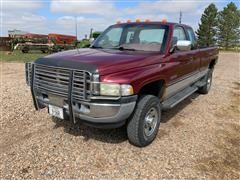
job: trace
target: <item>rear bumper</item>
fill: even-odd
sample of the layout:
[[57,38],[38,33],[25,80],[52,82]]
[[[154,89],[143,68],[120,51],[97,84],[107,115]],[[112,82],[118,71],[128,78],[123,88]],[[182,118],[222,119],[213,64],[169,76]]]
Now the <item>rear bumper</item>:
[[[119,127],[123,125],[126,121],[127,118],[131,115],[134,110],[136,104],[137,96],[138,95],[133,95],[135,96],[123,97],[118,100],[96,100],[92,102],[79,102],[75,103],[72,105],[72,109],[75,121],[76,120],[78,120],[88,125],[101,128],[108,128]],[[42,98],[41,96],[37,96],[36,99],[38,106],[42,108],[46,107],[50,104],[54,105],[58,106],[52,102],[51,102],[46,98]],[[64,112],[65,116],[65,119],[68,119],[70,113],[69,112],[69,108],[68,104],[64,104],[63,107]]]

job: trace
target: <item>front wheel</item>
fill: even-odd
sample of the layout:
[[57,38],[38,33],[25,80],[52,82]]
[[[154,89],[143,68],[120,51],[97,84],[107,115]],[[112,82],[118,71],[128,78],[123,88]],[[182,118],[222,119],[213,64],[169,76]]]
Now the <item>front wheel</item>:
[[129,141],[134,145],[139,147],[143,147],[149,145],[155,138],[158,132],[161,116],[161,108],[159,98],[156,97],[152,95],[146,95],[142,97],[141,97],[136,106],[136,108],[133,114],[128,123],[127,128],[127,132]]

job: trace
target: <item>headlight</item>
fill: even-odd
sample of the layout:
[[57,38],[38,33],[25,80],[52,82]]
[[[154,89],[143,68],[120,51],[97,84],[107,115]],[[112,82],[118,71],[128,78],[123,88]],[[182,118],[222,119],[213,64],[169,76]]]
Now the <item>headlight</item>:
[[99,96],[116,96],[114,97],[126,96],[133,95],[134,94],[132,86],[128,84],[109,83],[105,82],[98,82],[100,81],[99,74],[93,74],[92,79],[91,90],[93,95]]
[[114,83],[100,83],[100,95],[105,96],[128,96],[133,94],[133,89],[131,85],[123,84],[122,85]]
[[119,84],[107,83],[100,83],[100,95],[107,96],[120,96],[120,86]]

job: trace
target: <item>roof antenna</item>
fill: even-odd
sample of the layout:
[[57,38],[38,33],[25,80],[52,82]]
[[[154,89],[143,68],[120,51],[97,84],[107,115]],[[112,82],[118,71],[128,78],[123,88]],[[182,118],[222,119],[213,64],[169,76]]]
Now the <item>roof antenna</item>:
[[183,23],[182,22],[182,11],[180,9],[179,20],[179,24]]
[[[75,16],[75,28],[76,42],[76,46],[78,45],[78,18],[79,17]],[[79,51],[78,47],[76,47],[77,50],[78,51]]]
[[77,20],[78,22],[77,18],[79,17],[75,16],[75,32],[76,38],[77,40],[78,30],[78,25],[77,22],[78,24]]

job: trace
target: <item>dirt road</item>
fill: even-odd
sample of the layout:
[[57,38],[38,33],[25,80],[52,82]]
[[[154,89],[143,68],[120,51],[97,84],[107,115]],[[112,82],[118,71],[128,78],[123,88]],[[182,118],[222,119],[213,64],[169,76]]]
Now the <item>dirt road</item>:
[[16,63],[1,63],[2,68],[1,77],[2,82],[1,87],[0,151],[0,179],[20,178],[35,179],[46,179],[61,178],[65,179],[94,178],[118,178],[135,179],[140,178],[163,179],[211,178],[240,179],[240,174],[240,84],[240,54],[221,54],[214,73],[214,80],[211,92],[207,95],[193,95],[175,108],[163,114],[160,130],[154,143],[147,147],[141,149],[128,144],[125,128],[110,130],[99,130],[81,125],[73,130],[67,122],[57,122],[52,120],[45,109],[39,112],[34,111],[29,89],[25,84],[24,69],[24,64]]

